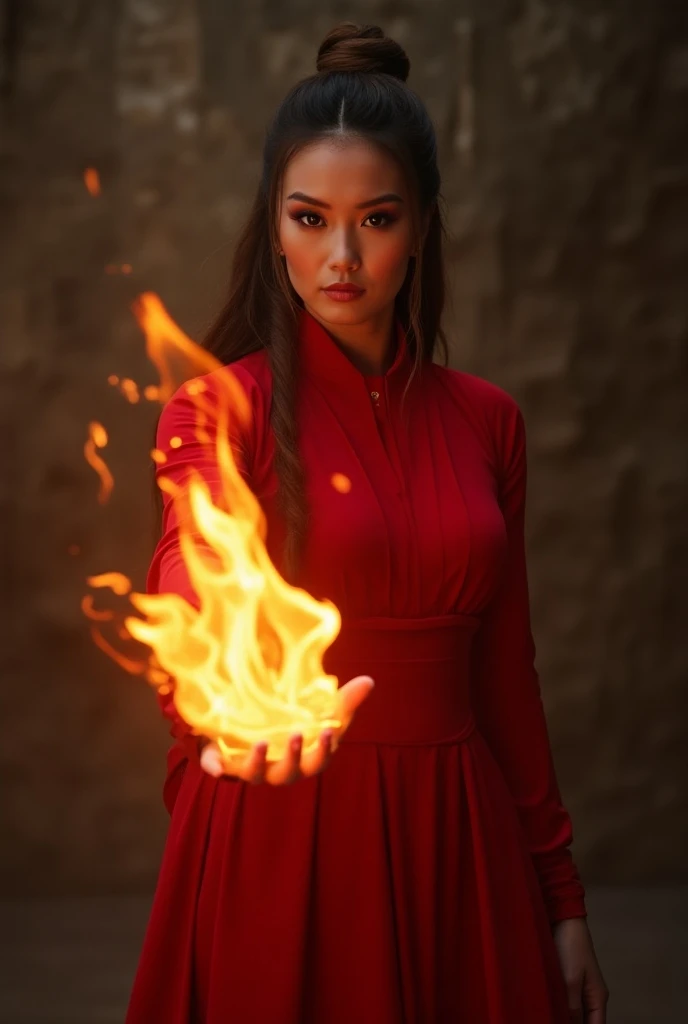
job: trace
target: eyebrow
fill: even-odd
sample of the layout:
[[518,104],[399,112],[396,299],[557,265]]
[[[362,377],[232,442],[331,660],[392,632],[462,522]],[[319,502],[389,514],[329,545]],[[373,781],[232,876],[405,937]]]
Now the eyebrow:
[[[357,204],[356,209],[364,209],[386,202],[396,202],[403,203],[403,198],[395,193],[387,193],[370,200]],[[331,209],[331,205],[323,201],[309,196],[301,192],[297,191],[290,194],[286,199],[294,199],[327,209]]]

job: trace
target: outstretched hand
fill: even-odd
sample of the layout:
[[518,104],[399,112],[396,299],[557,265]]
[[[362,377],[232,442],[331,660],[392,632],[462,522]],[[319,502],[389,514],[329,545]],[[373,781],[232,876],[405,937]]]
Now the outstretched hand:
[[375,683],[370,676],[356,676],[338,689],[335,716],[341,723],[339,728],[328,728],[322,732],[317,748],[302,756],[302,738],[299,734],[292,737],[284,755],[280,760],[272,762],[266,761],[267,742],[256,744],[243,758],[234,760],[227,764],[217,743],[210,741],[205,744],[200,755],[201,767],[209,774],[214,776],[231,775],[252,784],[268,783],[274,785],[285,785],[321,772],[328,766],[342,736],[348,728],[357,709],[370,693]]

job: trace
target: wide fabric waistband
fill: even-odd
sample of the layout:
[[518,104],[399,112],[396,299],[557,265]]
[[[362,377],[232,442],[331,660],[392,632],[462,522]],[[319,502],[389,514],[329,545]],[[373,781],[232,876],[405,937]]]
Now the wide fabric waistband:
[[458,613],[439,616],[412,618],[381,617],[349,619],[343,618],[340,632],[330,649],[334,652],[339,652],[386,661],[413,660],[444,660],[465,647],[466,635],[471,636],[477,631],[481,620],[477,617]]
[[340,686],[356,675],[367,674],[374,679],[375,687],[359,709],[341,743],[368,742],[399,744],[430,744],[460,741],[469,735],[474,726],[470,705],[470,658],[473,636],[481,623],[477,617],[457,613],[448,615],[419,618],[391,618],[343,619],[341,631],[323,658],[325,670],[338,676]]

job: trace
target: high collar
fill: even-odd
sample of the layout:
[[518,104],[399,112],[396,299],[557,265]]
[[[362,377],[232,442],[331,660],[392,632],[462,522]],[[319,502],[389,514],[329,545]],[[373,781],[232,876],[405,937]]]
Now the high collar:
[[405,332],[399,318],[395,315],[396,352],[394,361],[385,374],[369,375],[363,374],[350,360],[319,321],[304,308],[300,313],[299,329],[301,365],[306,372],[316,377],[323,378],[340,386],[365,387],[367,382],[372,379],[385,381],[389,384],[401,382],[402,388],[408,379],[412,364]]

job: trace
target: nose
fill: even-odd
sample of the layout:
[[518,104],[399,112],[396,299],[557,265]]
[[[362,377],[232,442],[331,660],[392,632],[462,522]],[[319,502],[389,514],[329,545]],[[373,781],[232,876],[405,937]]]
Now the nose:
[[334,271],[356,269],[360,264],[360,254],[355,243],[355,239],[347,232],[339,232],[333,241],[329,262],[330,269]]

